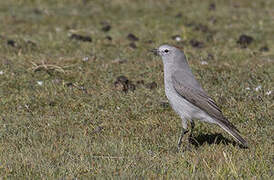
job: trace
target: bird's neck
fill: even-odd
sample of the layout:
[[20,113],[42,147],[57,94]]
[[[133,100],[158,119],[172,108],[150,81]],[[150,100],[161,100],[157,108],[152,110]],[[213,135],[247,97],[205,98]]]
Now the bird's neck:
[[192,72],[187,61],[185,59],[183,60],[179,58],[177,59],[182,61],[179,62],[167,63],[164,64],[164,74],[165,78],[164,79],[166,90],[172,88],[173,88],[172,82],[172,78],[173,74],[175,71],[180,71],[184,73],[182,74],[190,75],[188,74],[192,75]]
[[172,64],[165,64],[164,67],[164,78],[165,88],[167,92],[167,88],[168,89],[172,88],[172,76],[175,69],[174,68]]
[[164,66],[164,74],[165,80],[171,80],[171,79],[173,72],[174,68],[173,64],[170,63],[166,63]]

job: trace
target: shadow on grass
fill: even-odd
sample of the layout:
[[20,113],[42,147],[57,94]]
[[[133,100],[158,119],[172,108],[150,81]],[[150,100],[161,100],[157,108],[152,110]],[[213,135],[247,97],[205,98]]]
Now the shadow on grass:
[[233,146],[237,146],[241,148],[241,149],[245,149],[247,148],[243,146],[234,141],[230,140],[226,138],[221,134],[220,133],[217,133],[213,134],[201,134],[195,137],[191,137],[189,141],[189,142],[197,148],[198,148],[204,144],[205,143],[210,144],[208,145],[215,144],[222,144],[227,145],[232,144]]

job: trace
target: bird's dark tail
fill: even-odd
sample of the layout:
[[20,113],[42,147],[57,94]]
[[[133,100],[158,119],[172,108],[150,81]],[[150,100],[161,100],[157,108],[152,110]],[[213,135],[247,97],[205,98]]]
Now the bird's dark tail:
[[240,136],[239,132],[236,128],[236,127],[231,124],[219,122],[218,125],[222,128],[228,133],[236,140],[245,147],[248,147],[248,145],[247,141]]

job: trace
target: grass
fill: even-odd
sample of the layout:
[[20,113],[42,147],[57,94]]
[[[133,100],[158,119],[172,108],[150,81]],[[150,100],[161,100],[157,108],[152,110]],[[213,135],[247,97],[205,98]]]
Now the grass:
[[[154,0],[140,1],[118,0],[87,0],[83,1],[77,0],[44,1],[40,0],[0,1],[0,19],[1,23],[0,42],[0,113],[0,174],[2,178],[41,179],[106,178],[193,179],[273,179],[273,124],[274,110],[273,106],[274,46],[273,38],[274,30],[273,1],[223,1],[172,1],[168,0],[158,1]],[[164,93],[163,74],[163,67],[160,59],[151,55],[148,51],[164,43],[175,45],[184,49],[194,73],[207,91],[218,103],[226,116],[237,126],[250,145],[249,149],[241,149],[222,129],[203,123],[197,123],[193,134],[197,142],[189,152],[177,152],[176,145],[180,132],[180,119],[170,108],[162,105],[167,100]],[[135,91],[123,92],[113,84],[120,75],[126,76],[136,87]],[[236,43],[242,33],[251,36],[254,40],[245,49]],[[92,43],[70,38],[72,34],[92,37]],[[194,47],[189,43],[192,39],[203,43],[201,48]],[[140,39],[132,43],[127,37],[130,32]],[[179,42],[172,39],[173,35],[179,35],[183,40]],[[158,83],[156,88],[147,88],[152,81]],[[108,32],[101,30],[107,24],[112,27]],[[268,47],[269,51],[259,51],[264,46]],[[145,85],[136,83],[143,80]],[[205,60],[207,65],[200,64]],[[113,39],[108,41],[107,35]]]

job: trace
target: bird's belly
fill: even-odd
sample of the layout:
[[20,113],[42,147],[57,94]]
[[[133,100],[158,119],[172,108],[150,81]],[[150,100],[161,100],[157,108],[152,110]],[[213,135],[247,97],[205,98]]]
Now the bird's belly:
[[178,94],[175,89],[168,89],[170,90],[166,91],[166,95],[174,111],[183,119],[187,120],[191,120],[198,119],[205,122],[214,123],[215,121],[206,113],[198,107],[197,107]]

